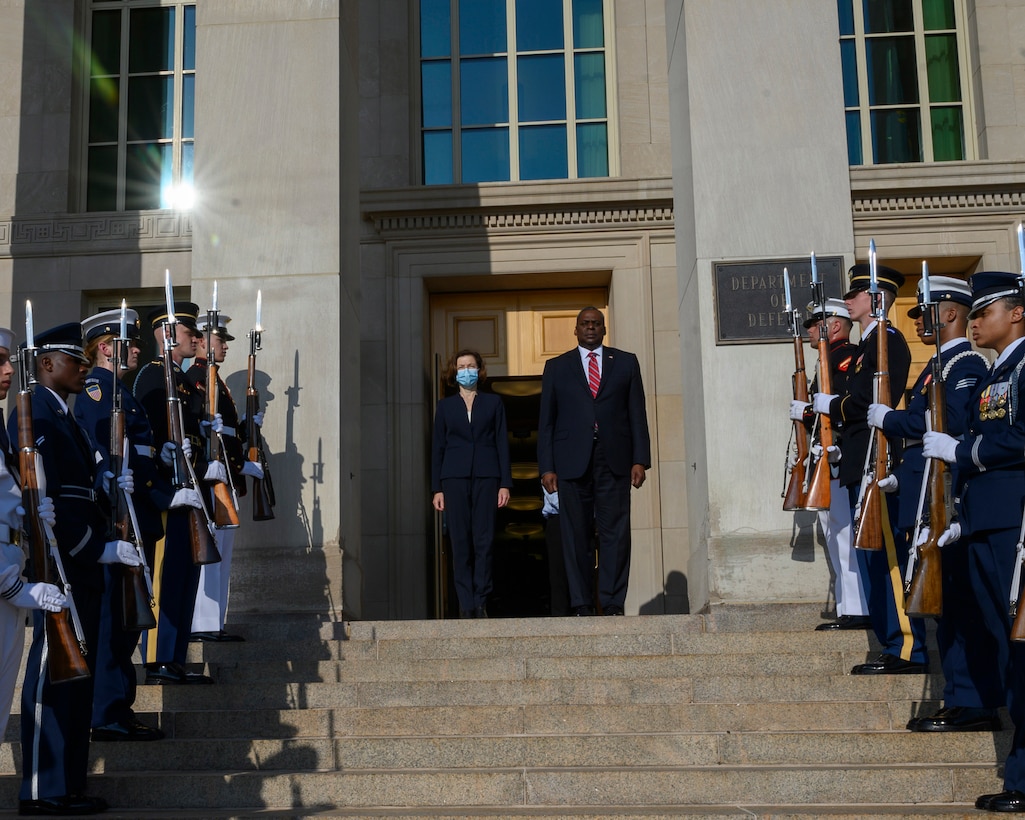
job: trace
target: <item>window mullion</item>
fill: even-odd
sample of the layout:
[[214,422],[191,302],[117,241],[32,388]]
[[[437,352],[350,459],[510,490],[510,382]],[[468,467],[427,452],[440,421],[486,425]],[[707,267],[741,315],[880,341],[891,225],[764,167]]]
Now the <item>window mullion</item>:
[[516,34],[516,0],[506,0],[507,50],[507,71],[509,95],[508,128],[510,172],[510,181],[520,180],[519,143],[518,134],[519,130],[517,73],[517,60],[518,52]]
[[929,85],[924,19],[921,3],[913,3],[914,38],[916,59],[916,71],[919,89],[919,100],[918,104],[920,120],[920,131],[922,142],[922,157],[925,162],[934,162],[932,126],[932,106]]
[[875,163],[872,135],[871,102],[869,95],[868,70],[868,51],[863,7],[862,3],[854,2],[852,6],[854,21],[854,29],[855,51],[857,59],[857,73],[859,104],[859,117],[861,125],[862,162],[867,165]]
[[124,211],[126,207],[128,118],[129,57],[130,35],[130,9],[126,6],[122,11],[119,77],[117,159],[116,206],[118,211]]
[[453,171],[453,183],[462,183],[462,153],[461,146],[462,142],[461,125],[461,54],[459,46],[459,27],[458,23],[459,9],[459,0],[450,0],[450,41],[449,56],[451,68],[452,129]]
[[575,90],[576,86],[575,69],[576,44],[573,38],[573,31],[572,0],[563,0],[563,23],[565,35],[564,44],[565,49],[566,105],[566,138],[568,142],[567,161],[567,171],[569,179],[575,179],[578,175],[576,124],[577,115],[575,106],[576,100]]

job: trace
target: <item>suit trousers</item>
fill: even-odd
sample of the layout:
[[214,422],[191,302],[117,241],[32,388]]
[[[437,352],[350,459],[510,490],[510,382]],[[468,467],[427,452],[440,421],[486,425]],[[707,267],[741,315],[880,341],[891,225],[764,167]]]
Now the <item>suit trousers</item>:
[[830,485],[830,509],[818,512],[820,525],[823,531],[831,564],[835,575],[834,592],[837,616],[864,616],[868,614],[868,606],[852,542],[851,512],[848,495],[837,479],[832,479]]
[[600,437],[596,437],[593,443],[590,463],[583,476],[575,479],[558,478],[560,516],[571,607],[594,606],[594,554],[591,533],[596,527],[598,538],[598,591],[601,608],[624,607],[629,577],[631,544],[630,515],[630,475],[615,476],[609,467]]
[[451,478],[442,480],[447,526],[452,548],[452,560],[456,591],[460,609],[468,612],[485,605],[492,588],[492,555],[499,484],[499,477]]

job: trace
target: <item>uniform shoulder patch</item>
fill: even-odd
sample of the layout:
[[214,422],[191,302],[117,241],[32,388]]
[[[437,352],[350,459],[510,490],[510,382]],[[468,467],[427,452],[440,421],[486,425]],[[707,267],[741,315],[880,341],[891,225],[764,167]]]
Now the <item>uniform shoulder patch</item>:
[[853,358],[853,356],[848,356],[840,362],[839,362],[836,369],[842,372],[846,372],[849,368]]
[[102,398],[102,388],[98,381],[88,380],[85,389],[85,393],[94,401],[99,402]]

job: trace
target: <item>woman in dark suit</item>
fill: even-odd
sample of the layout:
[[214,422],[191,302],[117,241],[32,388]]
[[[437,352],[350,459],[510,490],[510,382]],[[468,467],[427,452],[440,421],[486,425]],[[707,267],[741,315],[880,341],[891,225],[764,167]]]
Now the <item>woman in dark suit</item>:
[[492,547],[497,509],[508,504],[512,484],[505,411],[498,395],[479,392],[478,387],[486,380],[486,370],[479,352],[462,349],[450,359],[446,371],[446,384],[458,387],[458,393],[439,401],[435,418],[432,448],[432,486],[434,510],[446,513],[452,552],[455,583],[461,618],[487,618],[486,601],[492,587]]

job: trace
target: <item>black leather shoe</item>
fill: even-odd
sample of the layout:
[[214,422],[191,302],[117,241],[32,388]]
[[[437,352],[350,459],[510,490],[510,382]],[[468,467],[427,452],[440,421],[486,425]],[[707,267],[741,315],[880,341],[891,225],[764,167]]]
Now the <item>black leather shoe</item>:
[[241,642],[245,640],[243,636],[228,633],[223,630],[211,631],[195,632],[190,634],[190,642]]
[[625,614],[623,607],[614,605],[610,605],[610,606],[603,608],[603,615],[608,616],[624,616]]
[[106,801],[96,798],[81,796],[66,795],[58,797],[43,798],[35,800],[19,800],[18,814],[22,816],[56,816],[89,815],[101,812],[107,809]]
[[165,737],[164,732],[157,728],[146,725],[134,719],[129,721],[117,722],[98,727],[92,728],[92,741],[149,741],[162,739]]
[[854,666],[851,671],[851,675],[896,674],[928,674],[928,664],[911,662],[890,654],[885,653],[878,656],[875,660]]
[[460,609],[459,615],[460,619],[471,619],[475,617],[474,612]]
[[1016,791],[1006,791],[996,794],[981,795],[975,802],[975,808],[996,812],[1012,813],[1025,812],[1025,793]]
[[843,615],[834,620],[820,624],[815,627],[815,631],[854,630],[860,630],[871,629],[871,622],[869,616],[859,616]]
[[472,617],[480,619],[488,619],[488,614],[485,605],[477,606]]
[[146,674],[145,683],[151,685],[196,684],[210,684],[214,682],[212,678],[201,673],[187,672],[181,664],[174,663],[166,664],[151,664],[146,666]]
[[571,607],[571,615],[576,616],[595,616],[595,607],[588,605],[582,605],[582,606]]
[[907,728],[916,732],[957,732],[980,731],[999,731],[1002,727],[999,717],[995,711],[990,709],[963,707],[944,707],[932,716],[922,717],[910,721]]

